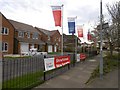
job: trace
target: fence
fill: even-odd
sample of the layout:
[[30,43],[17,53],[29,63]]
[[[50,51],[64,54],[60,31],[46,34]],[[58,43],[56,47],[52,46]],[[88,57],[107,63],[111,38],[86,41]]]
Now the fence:
[[76,63],[75,58],[75,54],[67,54],[65,55],[70,55],[70,64],[68,64],[62,67],[45,72],[44,71],[44,57],[42,55],[38,56],[23,58],[4,58],[3,63],[3,74],[2,78],[3,76],[2,88],[4,89],[8,88],[6,89],[17,88],[22,89],[27,88],[31,88],[35,86],[39,85],[45,81],[50,79],[67,71],[71,68],[75,66]]
[[26,88],[31,88],[42,83],[46,80],[48,80],[67,71],[69,68],[74,66],[73,64],[74,56],[73,54],[69,54],[70,56],[71,63],[70,65],[66,65],[63,67],[58,68],[47,72],[45,74],[44,71],[44,57],[42,55],[33,57],[21,58],[4,58],[3,63],[3,79],[2,88],[5,89],[17,88],[21,89]]
[[2,86],[3,90],[5,88],[25,88],[29,87],[29,88],[36,84],[40,83],[44,81],[43,74],[44,69],[43,58],[44,60],[43,56],[36,56],[36,57],[20,58],[5,58],[3,61],[3,82]]

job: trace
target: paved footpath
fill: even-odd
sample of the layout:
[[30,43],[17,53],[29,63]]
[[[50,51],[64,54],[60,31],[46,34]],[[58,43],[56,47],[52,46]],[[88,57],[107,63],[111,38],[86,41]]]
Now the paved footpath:
[[86,88],[118,88],[118,83],[119,85],[118,80],[118,69],[113,71],[112,71],[104,76],[103,77],[102,81],[100,78],[96,78],[87,85],[86,84]]
[[89,78],[91,75],[91,74],[96,67],[98,66],[99,62],[100,55],[99,57],[99,55],[97,56],[93,58],[95,59],[91,59],[84,61],[86,62],[80,63],[79,63],[73,68],[72,68],[63,74],[55,77],[47,81],[39,86],[35,87],[36,88],[82,88],[86,87],[85,83]]

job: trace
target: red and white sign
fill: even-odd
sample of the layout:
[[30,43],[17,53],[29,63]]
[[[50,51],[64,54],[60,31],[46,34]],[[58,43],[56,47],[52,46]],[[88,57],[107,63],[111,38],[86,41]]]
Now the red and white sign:
[[83,28],[81,26],[77,26],[78,36],[79,37],[83,37]]
[[80,60],[82,60],[86,58],[86,55],[83,53],[81,53],[80,56]]
[[44,59],[45,71],[48,71],[59,67],[63,66],[67,64],[70,64],[70,56],[57,56],[53,58],[46,58]]
[[45,71],[49,71],[50,70],[55,69],[54,60],[54,58],[46,58],[44,59]]
[[55,23],[55,26],[61,26],[61,8],[63,7],[59,6],[52,6],[53,15]]
[[54,61],[55,67],[56,68],[63,66],[67,64],[70,64],[70,56],[56,56]]

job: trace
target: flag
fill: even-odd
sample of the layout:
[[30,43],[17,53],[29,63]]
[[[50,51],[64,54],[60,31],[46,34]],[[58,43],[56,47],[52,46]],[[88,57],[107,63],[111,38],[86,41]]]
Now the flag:
[[92,37],[89,31],[88,32],[87,36],[88,40],[91,40]]
[[61,12],[62,6],[52,6],[53,15],[55,23],[55,26],[60,26],[61,28]]
[[83,37],[83,28],[81,26],[77,26],[78,36],[79,37]]
[[75,16],[73,19],[73,17],[69,17],[71,18],[68,18],[68,25],[69,33],[70,33],[74,34],[75,32]]

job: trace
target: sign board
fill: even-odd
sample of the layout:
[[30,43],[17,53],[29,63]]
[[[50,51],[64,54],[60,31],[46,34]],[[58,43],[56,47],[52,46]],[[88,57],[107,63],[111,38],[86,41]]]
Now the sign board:
[[80,54],[77,54],[77,62],[80,62]]
[[[103,23],[102,25],[102,29],[106,29],[109,28],[109,24],[107,23]],[[98,24],[97,29],[100,30],[100,25],[99,26]]]
[[86,55],[83,53],[80,54],[80,59],[82,60],[86,58]]
[[54,61],[55,67],[56,68],[63,66],[67,64],[70,64],[70,56],[56,56]]
[[54,58],[46,58],[44,59],[45,71],[49,71],[50,70],[55,69],[54,60]]
[[48,71],[56,68],[61,67],[67,64],[70,64],[70,56],[56,56],[53,58],[45,58],[44,61],[45,71]]

